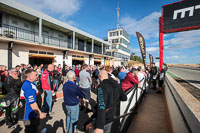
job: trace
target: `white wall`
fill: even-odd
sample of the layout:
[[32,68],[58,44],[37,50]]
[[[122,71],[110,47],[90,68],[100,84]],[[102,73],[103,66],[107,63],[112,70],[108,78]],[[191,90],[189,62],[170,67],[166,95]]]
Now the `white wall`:
[[6,65],[7,67],[8,63],[8,49],[7,51],[8,47],[8,43],[2,42],[0,42],[0,65]]
[[30,49],[29,47],[17,44],[14,43],[12,51],[12,67],[15,67],[17,65],[24,64],[28,64],[29,62],[29,49]]
[[20,45],[14,44],[13,51],[13,56],[12,54],[13,58],[12,56],[13,60],[13,67],[17,66],[15,65],[24,64],[28,64],[29,62],[29,50],[44,51],[48,52],[52,52],[55,54],[53,55],[57,57],[54,58],[54,64],[56,65],[61,64],[62,67],[63,63],[63,52],[60,50],[56,50],[48,48],[37,46],[32,46]]
[[[165,90],[165,95],[169,112],[170,117],[173,130],[174,133],[187,133],[191,132],[196,133],[200,131],[200,119],[199,114],[200,106],[200,102],[189,93],[185,88],[175,81],[172,77],[167,74],[166,73]],[[188,123],[188,127],[187,125],[186,123]],[[188,128],[189,126],[190,130]],[[185,122],[184,120],[185,117]]]

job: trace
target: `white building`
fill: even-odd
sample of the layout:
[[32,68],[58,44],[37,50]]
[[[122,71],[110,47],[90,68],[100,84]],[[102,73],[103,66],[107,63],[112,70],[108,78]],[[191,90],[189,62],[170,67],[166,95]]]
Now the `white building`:
[[107,48],[107,52],[112,53],[112,56],[114,56],[114,66],[123,65],[127,65],[127,61],[130,60],[130,37],[128,33],[122,28],[118,28],[113,30],[108,31],[108,42],[113,44],[109,48],[108,50]]
[[0,65],[7,65],[9,68],[14,67],[19,64],[36,64],[38,65],[42,63],[47,64],[51,63],[56,65],[61,64],[73,65],[86,63],[92,65],[96,64],[109,65],[113,65],[113,57],[106,55],[105,49],[111,46],[110,42],[105,41],[94,36],[53,18],[38,11],[25,6],[21,4],[14,1],[8,0],[0,0]]

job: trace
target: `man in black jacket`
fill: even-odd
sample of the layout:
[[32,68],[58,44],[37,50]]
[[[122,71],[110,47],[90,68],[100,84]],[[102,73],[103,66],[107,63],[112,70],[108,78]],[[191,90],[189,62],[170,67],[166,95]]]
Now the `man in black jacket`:
[[99,78],[101,82],[97,89],[97,109],[96,124],[96,128],[95,133],[109,133],[111,132],[112,122],[106,124],[106,121],[112,120],[116,114],[116,106],[119,101],[125,101],[127,100],[127,96],[121,88],[119,84],[114,79],[110,78],[108,78],[108,74],[105,70],[101,70],[99,74]]
[[[12,98],[15,99],[13,103],[11,103],[9,107],[6,108],[6,114],[5,112],[6,118],[6,126],[7,124],[9,128],[10,126],[18,121],[17,114],[18,112],[17,107],[18,109],[18,105],[20,94],[20,92],[22,84],[21,80],[18,77],[18,73],[16,69],[12,69],[8,71],[9,75],[6,79],[5,78],[4,85],[6,90],[8,94],[12,94],[11,96],[13,97],[10,97],[11,101],[13,101]],[[13,111],[14,110],[16,111]]]

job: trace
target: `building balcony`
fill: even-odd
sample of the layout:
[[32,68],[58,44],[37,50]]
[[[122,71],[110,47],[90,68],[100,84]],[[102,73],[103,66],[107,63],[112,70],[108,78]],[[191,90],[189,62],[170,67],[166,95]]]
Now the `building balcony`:
[[[39,43],[39,33],[34,31],[27,30],[22,28],[16,27],[10,25],[4,24],[0,24],[0,36],[11,38],[19,40],[23,40],[25,41]],[[68,48],[72,48],[72,39],[63,39],[51,36],[50,36],[43,34],[42,35],[42,43],[48,45],[52,46]]]

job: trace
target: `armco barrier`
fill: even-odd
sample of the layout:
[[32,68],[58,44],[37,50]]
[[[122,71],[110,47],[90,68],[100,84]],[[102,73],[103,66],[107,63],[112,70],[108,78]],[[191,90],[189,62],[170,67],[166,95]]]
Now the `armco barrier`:
[[167,74],[166,73],[165,84],[165,94],[168,107],[171,121],[172,127],[174,133],[199,133],[200,131],[200,102],[196,99],[182,86],[178,83],[171,77]]

